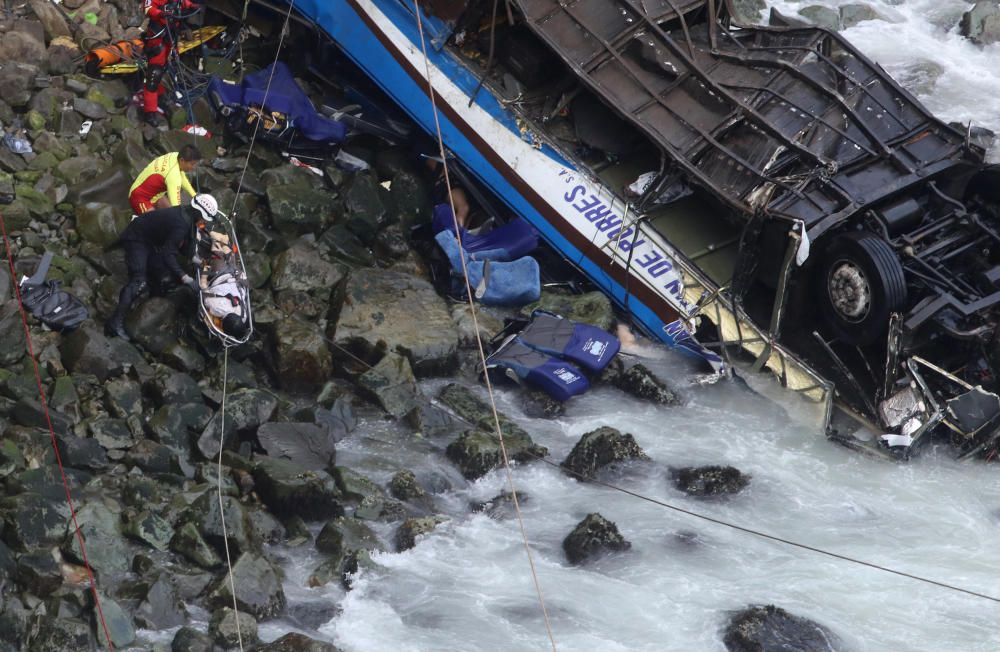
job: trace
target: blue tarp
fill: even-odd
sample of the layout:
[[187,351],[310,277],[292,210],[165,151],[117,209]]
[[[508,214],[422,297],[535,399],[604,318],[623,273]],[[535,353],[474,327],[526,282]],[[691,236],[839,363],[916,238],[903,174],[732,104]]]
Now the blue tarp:
[[[528,254],[538,246],[538,233],[527,221],[520,217],[516,217],[484,234],[473,234],[461,226],[461,244],[468,253],[492,252],[491,260],[513,260]],[[447,202],[434,206],[432,217],[432,229],[435,236],[443,231],[455,232],[455,223],[451,207]]]
[[313,141],[341,143],[347,135],[347,128],[344,124],[319,114],[306,94],[297,84],[291,72],[283,62],[277,62],[255,73],[248,74],[240,84],[228,82],[214,76],[209,84],[209,95],[226,106],[237,107],[263,106],[267,111],[275,111],[285,114],[303,137]]

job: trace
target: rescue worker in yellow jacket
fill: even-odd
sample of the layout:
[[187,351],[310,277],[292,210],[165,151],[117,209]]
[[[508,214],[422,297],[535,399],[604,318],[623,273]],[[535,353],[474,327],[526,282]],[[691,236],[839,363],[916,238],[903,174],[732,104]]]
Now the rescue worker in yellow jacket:
[[194,171],[201,159],[201,155],[198,149],[191,145],[186,145],[178,152],[172,152],[153,159],[136,178],[129,191],[129,201],[135,214],[139,215],[154,209],[180,205],[182,188],[193,198],[196,194],[187,177],[187,173]]

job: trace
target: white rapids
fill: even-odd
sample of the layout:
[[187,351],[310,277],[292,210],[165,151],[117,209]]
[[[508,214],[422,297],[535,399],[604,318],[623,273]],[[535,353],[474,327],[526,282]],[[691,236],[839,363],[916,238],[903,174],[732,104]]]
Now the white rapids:
[[[499,408],[523,425],[558,464],[583,434],[605,424],[633,434],[653,462],[628,467],[615,481],[638,494],[793,541],[979,593],[1000,596],[1000,485],[994,465],[954,462],[944,450],[931,450],[905,465],[871,459],[830,442],[806,420],[811,410],[766,377],[749,379],[762,396],[728,383],[704,386],[692,382],[701,371],[679,355],[639,342],[634,345],[646,364],[681,388],[687,404],[667,409],[635,401],[610,388],[600,388],[572,401],[564,417],[549,421],[524,417],[516,389],[498,391]],[[692,517],[604,487],[580,483],[550,466],[536,463],[514,467],[514,484],[521,494],[524,525],[557,650],[592,652],[724,650],[721,632],[730,612],[752,604],[774,604],[824,625],[840,638],[842,651],[994,651],[1000,649],[1000,603],[778,543]],[[290,602],[342,606],[317,632],[347,652],[499,651],[551,649],[518,521],[470,513],[469,503],[491,499],[508,487],[502,470],[469,485],[442,455],[447,441],[424,441],[380,422],[366,422],[338,447],[338,463],[360,469],[382,484],[399,468],[411,468],[425,487],[438,487],[437,509],[451,519],[406,552],[376,554],[376,569],[362,571],[349,593],[338,587],[306,588],[306,578],[322,558],[306,549],[284,549]],[[972,3],[955,0],[870,1],[889,21],[868,21],[846,30],[844,35],[906,85],[939,117],[1000,130],[1000,44],[980,49],[958,36],[956,24]],[[753,476],[749,488],[732,500],[708,502],[685,497],[668,482],[669,466],[729,464]],[[633,549],[582,568],[569,565],[561,548],[564,537],[591,511],[615,522]],[[843,5],[847,0],[774,0],[768,3],[791,15],[808,4]],[[262,625],[261,638],[272,640],[293,627],[286,620]],[[445,380],[425,383],[424,392],[433,396]],[[393,529],[382,525],[379,533],[390,540]]]

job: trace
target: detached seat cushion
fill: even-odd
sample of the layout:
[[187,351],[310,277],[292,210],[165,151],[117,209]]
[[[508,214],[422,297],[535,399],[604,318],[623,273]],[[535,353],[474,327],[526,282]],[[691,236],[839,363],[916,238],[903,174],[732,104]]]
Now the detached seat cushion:
[[587,391],[590,387],[589,381],[581,371],[569,362],[543,354],[522,344],[516,338],[512,338],[487,359],[487,369],[500,369],[517,381],[522,381],[543,391],[557,401],[565,401]]
[[572,321],[545,311],[536,310],[532,315],[532,319],[518,336],[519,341],[528,347],[549,355],[554,355],[574,363],[591,373],[598,373],[604,370],[620,349],[620,342],[617,337],[595,326]]

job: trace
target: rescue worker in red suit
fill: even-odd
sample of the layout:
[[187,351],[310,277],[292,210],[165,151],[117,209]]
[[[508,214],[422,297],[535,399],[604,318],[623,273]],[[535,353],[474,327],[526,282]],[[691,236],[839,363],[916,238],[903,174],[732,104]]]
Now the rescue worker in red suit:
[[146,121],[156,127],[165,121],[158,111],[158,98],[166,91],[161,83],[170,52],[182,26],[178,15],[196,9],[199,5],[191,0],[144,0],[144,13],[149,19],[146,31],[143,35],[144,49],[147,65],[145,85],[143,91],[143,109]]

